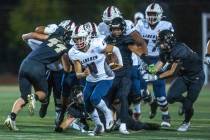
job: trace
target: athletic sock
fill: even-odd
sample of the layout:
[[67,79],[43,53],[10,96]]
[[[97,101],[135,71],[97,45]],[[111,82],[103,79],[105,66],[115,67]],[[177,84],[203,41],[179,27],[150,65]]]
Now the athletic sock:
[[98,113],[96,109],[94,109],[94,111],[90,114],[91,116],[92,121],[96,124],[95,125],[101,124],[99,125],[103,124],[102,123],[99,117]]
[[110,110],[107,106],[105,102],[101,99],[101,101],[99,102],[100,103],[95,106],[102,111],[105,115],[106,117],[106,115],[110,115]]

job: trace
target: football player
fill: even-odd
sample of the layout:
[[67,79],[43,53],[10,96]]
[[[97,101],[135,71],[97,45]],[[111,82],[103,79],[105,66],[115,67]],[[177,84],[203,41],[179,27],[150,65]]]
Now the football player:
[[[16,117],[17,115],[28,102],[29,104],[29,111],[32,115],[33,113],[35,108],[35,104],[36,100],[38,100],[43,103],[47,102],[46,98],[48,94],[48,84],[46,76],[46,74],[47,68],[46,70],[47,65],[52,63],[58,60],[64,53],[68,51],[68,47],[66,47],[65,41],[67,33],[67,32],[68,31],[63,28],[58,28],[54,33],[50,35],[35,33],[31,33],[25,34],[21,37],[25,40],[33,38],[38,40],[42,40],[43,42],[41,45],[41,47],[29,53],[26,58],[22,61],[19,72],[19,84],[21,96],[15,101],[11,112],[8,116],[4,123],[8,128],[12,130],[17,131],[18,129],[16,126]],[[35,92],[35,94],[31,94],[31,84],[34,88]]]
[[[101,121],[98,115],[96,108],[103,112],[104,116],[105,116],[106,122],[105,128],[109,131],[112,127],[114,122],[113,123],[112,113],[102,98],[105,96],[112,85],[113,77],[114,79],[114,74],[109,67],[105,62],[105,58],[106,58],[104,53],[108,52],[112,52],[116,53],[118,57],[121,57],[119,50],[115,47],[110,45],[106,45],[103,39],[97,38],[90,39],[87,31],[85,30],[83,24],[75,28],[72,35],[72,39],[75,45],[70,50],[68,54],[71,60],[73,61],[76,74],[77,78],[82,78],[86,77],[86,82],[85,87],[83,93],[85,105],[85,109],[91,116],[91,118],[94,122],[96,126],[94,130],[94,135],[104,132],[104,126]],[[82,72],[82,65],[86,69]]]
[[[183,43],[177,42],[173,32],[170,30],[163,30],[159,32],[157,39],[157,45],[160,50],[160,58],[156,65],[156,69],[160,72],[155,75],[148,74],[144,75],[144,80],[151,81],[166,78],[170,76],[176,75],[176,77],[173,82],[172,82],[167,95],[167,101],[171,104],[175,102],[179,102],[182,103],[182,108],[179,114],[182,115],[184,114],[184,120],[181,126],[176,130],[184,132],[188,130],[190,126],[190,121],[194,113],[193,105],[197,99],[204,83],[205,76],[204,74],[202,61],[196,53],[190,49],[187,45]],[[165,71],[161,72],[161,69],[168,62],[170,65]],[[183,95],[184,92],[188,92],[186,96]]]
[[[147,44],[148,54],[150,61],[154,64],[158,61],[159,57],[159,51],[155,46],[156,41],[158,32],[162,30],[168,29],[172,31],[174,31],[171,23],[167,21],[163,21],[162,18],[163,11],[160,5],[156,3],[151,3],[153,4],[148,5],[145,12],[146,20],[143,25],[141,21],[136,25],[136,29],[143,37],[146,40]],[[166,98],[165,81],[160,79],[151,83],[153,84],[154,95],[156,99],[161,111],[162,111],[162,119],[161,126],[166,127],[170,127],[170,117],[168,111],[168,104]],[[157,106],[155,100],[151,105],[150,119],[155,117]],[[145,93],[146,90],[147,92],[147,83],[143,80],[141,80],[141,87]],[[150,72],[154,71],[153,66],[155,65],[149,65],[153,68],[148,67]]]
[[[111,35],[107,36],[104,40],[109,44],[111,44],[117,46],[120,50],[121,56],[122,54],[123,66],[121,68],[114,70],[115,74],[115,78],[111,89],[109,92],[108,97],[108,101],[109,101],[111,105],[115,99],[119,100],[121,104],[120,114],[118,114],[119,117],[121,121],[121,124],[119,128],[120,133],[126,134],[130,134],[127,130],[126,125],[128,114],[128,95],[130,92],[131,84],[132,84],[131,80],[132,60],[131,55],[132,57],[132,53],[134,53],[139,56],[141,57],[145,54],[141,51],[141,47],[138,47],[133,39],[130,35],[126,35],[124,34],[126,30],[126,24],[124,20],[120,17],[115,17],[111,22],[110,27]],[[135,98],[134,100],[140,100],[139,98]]]
[[[141,112],[140,107],[140,81],[137,66],[139,64],[139,60],[138,56],[134,53],[132,53],[133,64],[132,75],[132,85],[131,94],[132,92],[130,99],[132,99],[131,102],[134,103],[134,117],[137,121],[139,119],[140,113]],[[111,35],[111,33],[109,25],[114,18],[118,17],[122,18],[122,15],[118,8],[114,6],[108,6],[103,13],[103,17],[102,18],[103,22],[101,22],[98,26],[100,33],[107,36],[107,35]],[[131,36],[135,41],[139,47],[140,48],[141,48],[142,53],[147,54],[147,50],[145,41],[143,39],[137,31],[135,31],[134,27],[133,29],[134,25],[131,20],[125,20],[125,25],[126,23],[125,29],[126,30],[122,33],[126,35],[131,35]]]

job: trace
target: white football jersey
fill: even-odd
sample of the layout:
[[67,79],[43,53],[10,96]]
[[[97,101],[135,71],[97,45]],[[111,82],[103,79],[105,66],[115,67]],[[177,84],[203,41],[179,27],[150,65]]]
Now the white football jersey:
[[80,61],[81,65],[86,68],[89,68],[90,72],[90,73],[86,78],[87,81],[92,82],[97,82],[103,80],[109,80],[114,79],[114,73],[106,63],[105,61],[106,57],[104,53],[101,52],[105,49],[105,47],[108,45],[100,38],[93,38],[90,43],[88,50],[85,52],[79,51],[75,46],[70,49],[68,53],[70,59],[74,61],[76,60]]
[[157,36],[158,32],[159,32],[166,29],[173,31],[174,31],[173,27],[171,23],[167,21],[160,21],[153,30],[152,28],[151,30],[151,28],[147,22],[146,21],[143,25],[142,22],[137,23],[137,26],[136,24],[135,28],[143,37],[146,41],[147,43],[148,55],[151,56],[159,56],[159,50],[157,49],[155,49],[156,39],[157,41]]

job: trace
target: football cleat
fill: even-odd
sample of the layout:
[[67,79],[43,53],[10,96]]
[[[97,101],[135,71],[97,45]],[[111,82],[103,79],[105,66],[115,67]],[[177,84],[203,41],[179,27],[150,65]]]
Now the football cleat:
[[166,128],[171,127],[170,120],[170,116],[168,115],[162,115],[162,119],[161,126],[162,127]]
[[35,107],[36,100],[35,99],[35,95],[33,93],[28,95],[28,100],[29,106],[28,107],[29,113],[30,115],[34,115]]
[[183,122],[181,126],[177,129],[177,131],[184,132],[188,131],[188,130],[190,126],[190,122],[186,123],[187,122]]
[[105,129],[104,130],[104,125],[102,124],[97,124],[94,129],[93,131],[89,131],[88,134],[89,136],[93,136],[98,135],[102,133],[104,133]]
[[40,108],[39,113],[40,118],[44,118],[46,115],[47,114],[47,110],[49,103],[42,103]]
[[19,130],[16,126],[16,122],[12,120],[10,116],[8,116],[4,123],[5,126],[11,130],[15,131],[19,131]]
[[125,123],[121,123],[120,128],[119,126],[119,131],[121,134],[125,134],[126,135],[130,134],[126,127],[126,124]]

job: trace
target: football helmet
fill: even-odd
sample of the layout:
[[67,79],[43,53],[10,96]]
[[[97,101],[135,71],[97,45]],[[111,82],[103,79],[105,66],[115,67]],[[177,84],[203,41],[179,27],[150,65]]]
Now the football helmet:
[[102,19],[104,23],[105,22],[108,26],[112,19],[114,19],[116,17],[121,17],[122,18],[121,12],[120,11],[117,7],[113,6],[108,6],[103,13]]
[[145,13],[147,22],[152,25],[153,25],[160,21],[162,18],[163,11],[160,5],[156,3],[153,3],[149,5],[146,9]]
[[87,31],[91,38],[94,38],[99,36],[100,34],[97,26],[96,23],[92,22],[88,22],[84,24],[84,29]]
[[116,28],[120,28],[123,34],[125,32],[126,28],[126,23],[123,18],[119,17],[117,17],[112,20],[110,26],[109,24],[111,33],[113,29]]
[[136,12],[134,15],[134,21],[136,24],[138,20],[140,20],[144,19],[144,14],[140,12]]
[[170,30],[163,30],[159,32],[157,38],[157,44],[156,42],[157,47],[158,47],[163,50],[168,50],[172,47],[173,47],[176,42],[176,38],[175,37],[174,32],[173,32]]
[[78,50],[85,48],[88,44],[89,46],[90,38],[88,32],[85,30],[84,25],[80,25],[76,27],[74,28],[76,29],[74,29],[71,37],[73,42],[75,45],[77,49],[80,49]]
[[61,24],[57,25],[62,27],[66,30],[72,32],[76,26],[75,22],[74,22],[71,20],[65,20],[63,21],[59,23]]

